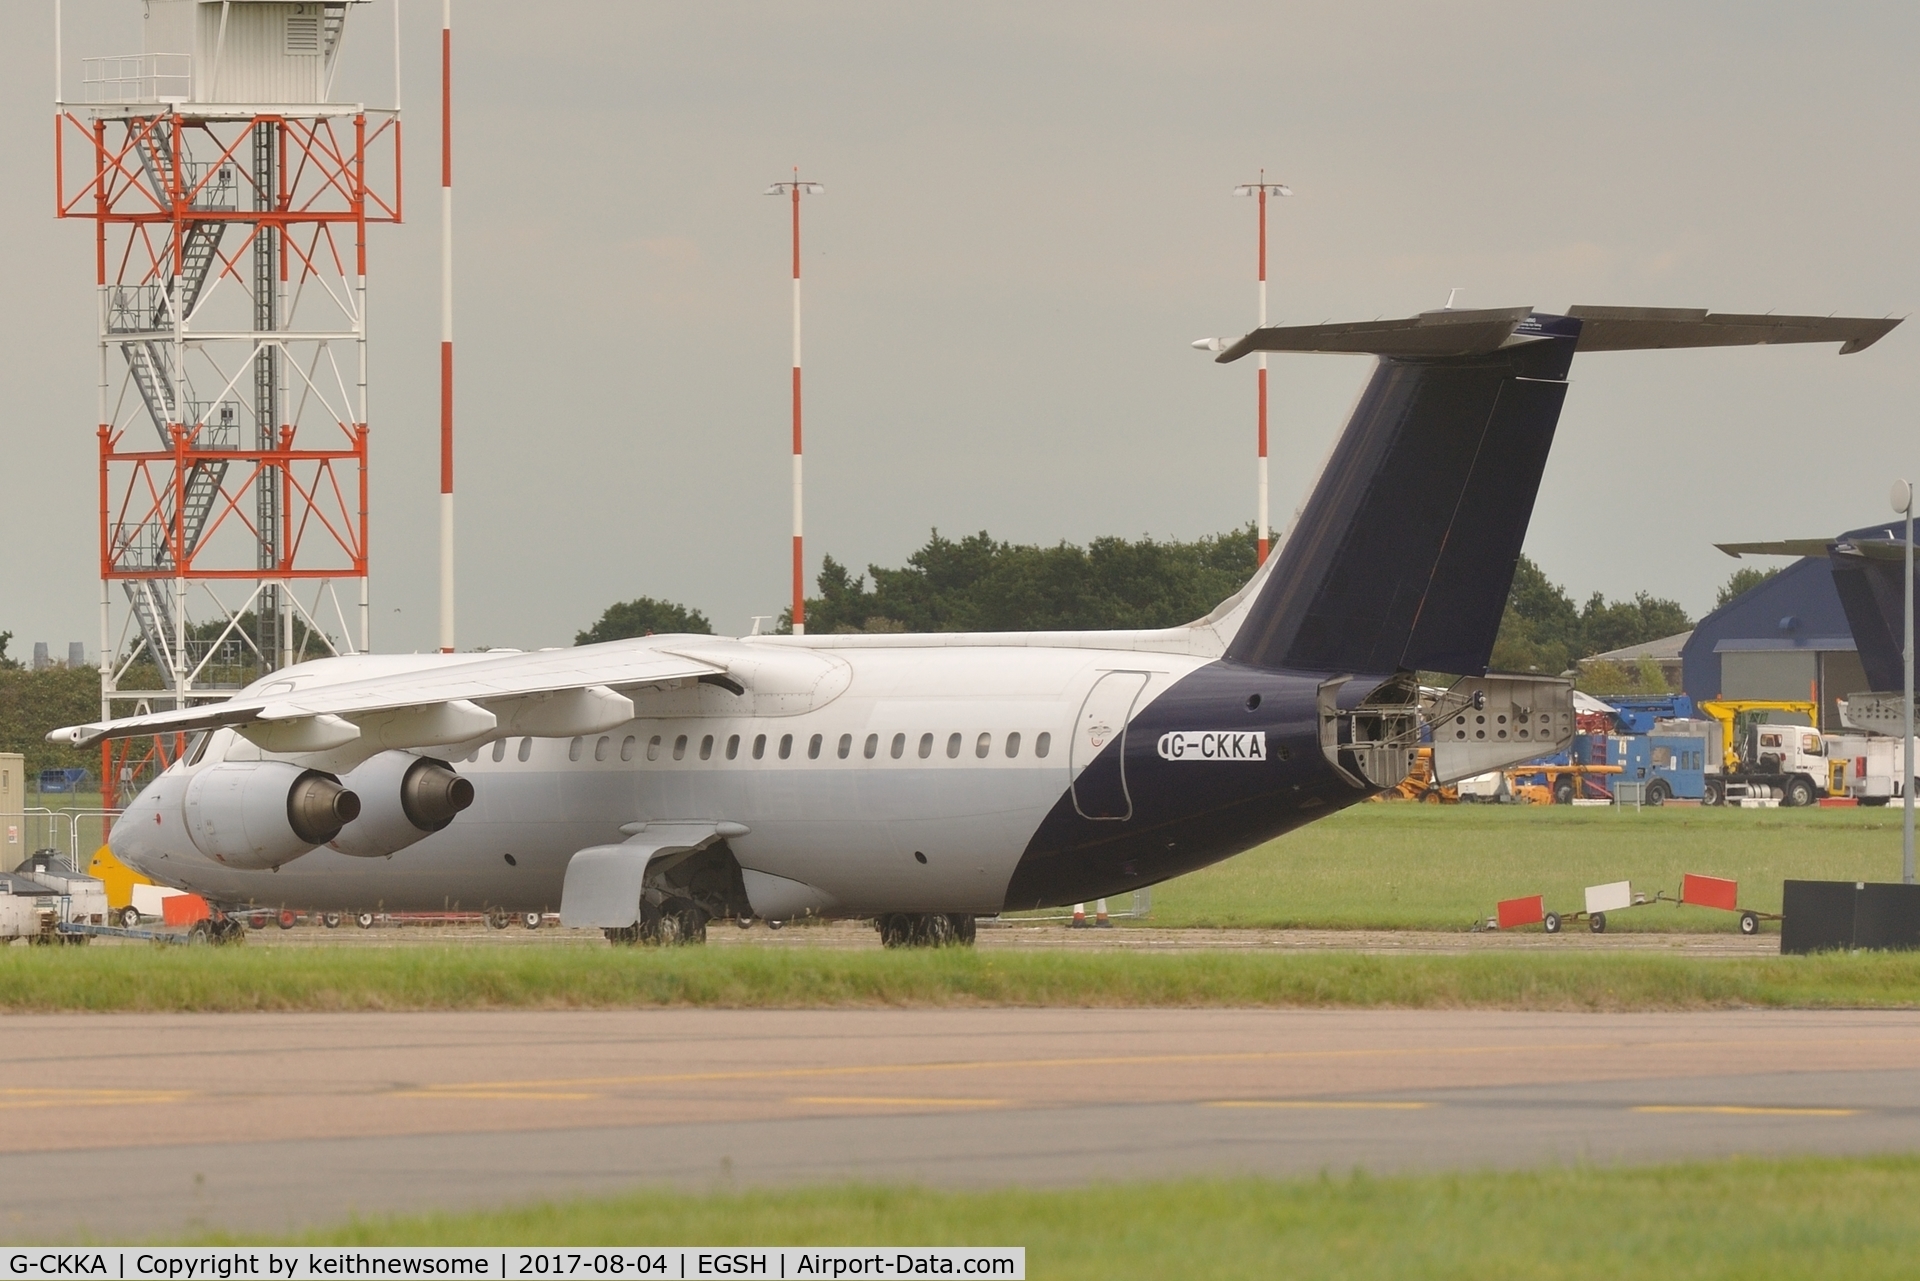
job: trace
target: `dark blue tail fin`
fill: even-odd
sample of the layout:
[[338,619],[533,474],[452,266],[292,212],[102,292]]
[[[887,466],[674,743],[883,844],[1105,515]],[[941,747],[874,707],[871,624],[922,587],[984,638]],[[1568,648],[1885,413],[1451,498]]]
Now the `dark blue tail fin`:
[[1411,669],[1478,675],[1486,670],[1566,391],[1567,373],[1581,329],[1577,318],[1533,316],[1499,350],[1429,357],[1383,356],[1320,479],[1282,547],[1272,574],[1226,653],[1230,659],[1262,667],[1380,673]]
[[1904,523],[1851,531],[1827,549],[1833,580],[1852,631],[1859,658],[1873,692],[1899,691],[1904,683],[1902,653],[1904,642]]

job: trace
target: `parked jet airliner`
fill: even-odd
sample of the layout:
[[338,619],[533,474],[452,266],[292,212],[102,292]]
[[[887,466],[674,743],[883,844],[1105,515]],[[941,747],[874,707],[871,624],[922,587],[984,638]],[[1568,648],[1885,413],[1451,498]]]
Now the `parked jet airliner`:
[[[51,740],[81,746],[109,736],[195,732],[190,751],[143,790],[111,831],[114,855],[159,882],[201,892],[216,903],[354,910],[559,909],[564,924],[602,928],[616,941],[700,939],[710,918],[876,917],[889,944],[970,938],[974,916],[1117,895],[1226,858],[1397,784],[1425,734],[1443,780],[1477,773],[1564,746],[1573,732],[1569,688],[1562,680],[1487,675],[1489,658],[1577,351],[1838,341],[1844,354],[1873,344],[1898,320],[1714,315],[1699,311],[1577,307],[1560,316],[1516,310],[1434,312],[1404,320],[1256,329],[1220,353],[1225,362],[1257,350],[1373,353],[1379,363],[1289,537],[1243,590],[1201,621],[1167,630],[1072,633],[759,637],[662,636],[532,653],[337,657],[273,673],[224,702],[58,730]],[[1423,693],[1416,673],[1459,674],[1443,694]]]

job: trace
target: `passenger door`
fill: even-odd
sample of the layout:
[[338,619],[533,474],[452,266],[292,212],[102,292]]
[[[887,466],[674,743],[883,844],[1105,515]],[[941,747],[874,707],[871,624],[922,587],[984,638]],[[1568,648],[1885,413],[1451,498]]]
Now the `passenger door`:
[[1132,805],[1126,782],[1125,766],[1127,727],[1150,674],[1143,671],[1110,671],[1102,674],[1088,693],[1077,718],[1071,742],[1070,765],[1073,775],[1072,792],[1076,810],[1083,818],[1122,822],[1132,818]]

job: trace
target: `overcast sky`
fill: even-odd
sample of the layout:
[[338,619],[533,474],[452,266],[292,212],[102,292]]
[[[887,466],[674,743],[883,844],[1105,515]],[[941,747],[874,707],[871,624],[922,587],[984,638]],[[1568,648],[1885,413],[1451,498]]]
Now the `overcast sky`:
[[[460,646],[566,644],[610,602],[646,593],[700,608],[729,634],[787,605],[789,288],[786,207],[760,192],[796,164],[828,189],[806,206],[809,559],[896,565],[936,528],[1046,543],[1109,534],[1185,538],[1237,526],[1253,516],[1253,362],[1222,368],[1187,343],[1253,324],[1254,204],[1228,195],[1263,166],[1299,193],[1272,210],[1271,309],[1277,323],[1399,315],[1439,306],[1607,304],[1904,316],[1916,300],[1916,6],[1547,4],[699,3],[455,0]],[[1649,590],[1703,613],[1735,564],[1712,541],[1823,534],[1883,518],[1889,479],[1920,473],[1913,324],[1856,357],[1821,348],[1586,355],[1579,360],[1526,549],[1578,597]],[[10,52],[0,146],[6,404],[0,515],[0,628],[32,640],[98,642],[92,258],[87,225],[52,218],[52,4],[0,4],[0,46]],[[437,549],[437,2],[402,0],[409,223],[371,234],[374,647],[400,651],[434,644]],[[1272,372],[1275,523],[1296,507],[1371,367],[1366,357],[1287,356]],[[377,106],[392,99],[391,0],[354,7],[339,91]],[[68,82],[85,56],[140,49],[140,0],[66,0]]]

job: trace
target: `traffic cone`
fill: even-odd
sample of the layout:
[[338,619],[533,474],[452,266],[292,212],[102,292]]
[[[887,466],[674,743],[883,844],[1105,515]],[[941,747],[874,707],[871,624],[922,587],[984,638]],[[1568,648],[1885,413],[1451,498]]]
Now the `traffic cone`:
[[1109,917],[1107,901],[1104,897],[1097,901],[1095,927],[1105,929],[1113,927]]
[[1088,928],[1084,903],[1077,903],[1074,908],[1069,928],[1078,929]]

